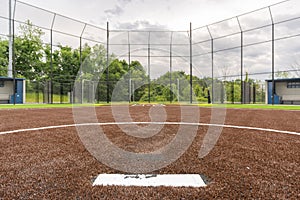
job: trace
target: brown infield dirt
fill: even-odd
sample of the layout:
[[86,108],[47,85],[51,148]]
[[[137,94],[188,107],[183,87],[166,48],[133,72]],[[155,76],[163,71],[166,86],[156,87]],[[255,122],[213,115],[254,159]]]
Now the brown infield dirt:
[[[208,181],[207,186],[202,188],[182,187],[132,187],[110,186],[92,186],[93,181],[99,173],[123,173],[99,162],[86,150],[77,133],[75,127],[71,127],[14,133],[0,135],[0,199],[141,199],[280,199],[300,199],[300,136],[281,133],[242,129],[224,128],[220,137],[215,147],[206,157],[199,159],[198,153],[208,126],[199,126],[196,138],[186,152],[176,161],[166,167],[153,172],[157,174],[185,174],[190,173],[204,175]],[[16,109],[0,111],[0,132],[12,130],[57,125],[74,124],[74,121],[71,108],[58,109]],[[300,132],[300,111],[264,110],[227,109],[225,124],[275,129],[287,131]],[[179,125],[165,125],[157,135],[147,139],[135,138],[126,134],[116,125],[101,126],[108,138],[116,145],[128,151],[137,152],[148,152],[164,146],[174,137],[178,130]],[[150,106],[132,106],[129,111],[134,121],[150,121],[149,112]],[[95,108],[99,122],[114,122],[110,105]],[[173,122],[180,121],[180,106],[165,106],[168,121]],[[194,107],[200,111],[200,123],[210,123],[211,109]]]

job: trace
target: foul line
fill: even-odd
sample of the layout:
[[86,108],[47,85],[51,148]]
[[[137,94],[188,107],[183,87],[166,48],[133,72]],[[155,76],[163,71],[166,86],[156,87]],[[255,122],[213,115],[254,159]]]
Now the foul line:
[[226,128],[243,129],[261,131],[271,132],[288,134],[292,135],[296,135],[300,136],[300,132],[287,131],[272,129],[253,127],[241,126],[233,125],[215,124],[203,123],[199,123],[179,122],[108,122],[104,123],[90,123],[74,124],[64,125],[50,126],[34,128],[22,129],[7,131],[0,132],[0,135],[23,132],[34,131],[63,128],[69,127],[84,126],[92,126],[119,125],[143,125],[147,124],[162,125],[180,125],[199,126],[205,126],[222,127]]

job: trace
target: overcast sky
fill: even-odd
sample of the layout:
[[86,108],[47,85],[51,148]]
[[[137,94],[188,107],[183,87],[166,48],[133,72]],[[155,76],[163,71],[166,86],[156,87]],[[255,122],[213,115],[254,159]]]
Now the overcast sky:
[[[191,21],[193,28],[201,27],[211,23],[229,18],[263,7],[280,2],[280,0],[20,0],[24,2],[66,16],[101,27],[106,28],[106,21],[110,21],[110,29],[149,29],[188,30]],[[251,73],[271,71],[271,42],[264,44],[244,48],[244,71]],[[276,42],[276,70],[283,70],[287,69],[296,62],[300,63],[300,48],[299,37]],[[224,67],[227,75],[238,74],[240,67],[240,49],[235,49],[230,51],[215,53],[215,66],[217,75],[224,75]],[[16,19],[23,20],[29,19],[35,24],[49,28],[54,15],[41,12],[35,9],[31,10],[17,3]],[[272,12],[275,22],[289,19],[300,16],[300,0],[291,0],[285,3],[272,7]],[[240,17],[240,25],[245,30],[271,24],[270,14],[268,8],[255,13]],[[240,31],[236,17],[234,19],[209,27],[214,38]],[[57,17],[54,26],[55,30],[79,36],[84,26]],[[284,37],[300,33],[300,19],[287,23],[275,25],[276,37]],[[271,39],[271,26],[257,31],[245,32],[244,37],[244,44],[254,43]],[[173,55],[183,56],[173,60],[174,70],[180,70],[184,65],[187,70],[188,62],[189,48],[188,46],[173,46]],[[211,57],[208,55],[200,57],[194,56],[194,67],[199,76],[210,76]],[[169,62],[168,58],[153,58],[151,59],[152,73],[155,77],[168,71]],[[240,36],[236,35],[231,37],[214,41],[214,50],[240,46]],[[107,33],[87,27],[83,36],[92,39],[105,42]],[[56,34],[53,42],[77,47],[79,43],[78,38],[66,37]],[[193,42],[210,39],[207,28],[193,31]],[[170,33],[151,35],[151,43],[168,43],[170,39]],[[199,54],[211,51],[210,42],[192,46],[194,54]],[[147,43],[148,34],[132,34],[130,38],[131,43]],[[110,43],[126,42],[128,38],[127,34],[115,34],[111,33]],[[188,43],[188,32],[173,35],[173,43]],[[169,55],[169,47],[157,46],[156,50],[152,46],[151,55]],[[127,46],[111,46],[111,51],[126,58]],[[8,16],[8,0],[0,0],[1,4],[0,11],[0,16]],[[147,50],[141,46],[136,49],[132,48],[133,54],[147,56]],[[7,22],[0,19],[0,34],[7,35]],[[131,58],[140,60],[145,68],[147,65],[147,58]],[[45,42],[49,42],[49,33],[45,31]]]
[[[165,26],[171,29],[175,29],[185,30],[189,28],[189,22],[193,22],[194,27],[202,26],[213,22],[241,14],[245,12],[279,2],[281,0],[21,0],[21,1],[74,18],[105,27],[105,21],[107,20],[111,22],[111,27],[116,28],[122,27],[122,24],[135,24],[139,28],[137,22],[145,21],[151,24]],[[0,0],[2,2],[8,2],[8,0]],[[2,10],[4,7],[0,6]]]

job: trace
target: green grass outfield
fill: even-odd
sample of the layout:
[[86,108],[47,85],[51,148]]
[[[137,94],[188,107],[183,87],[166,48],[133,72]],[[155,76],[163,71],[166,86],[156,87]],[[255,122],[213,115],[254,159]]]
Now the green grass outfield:
[[[300,110],[300,105],[275,105],[255,104],[204,104],[191,104],[193,105],[197,105],[201,107],[218,107],[222,108],[245,109],[269,109],[288,110]],[[72,108],[73,104],[18,104],[14,105],[6,104],[1,105],[0,103],[0,109],[23,109],[44,108]],[[99,106],[112,105],[109,103],[110,104],[105,103],[101,103],[99,104],[76,104],[73,105],[79,106]],[[171,104],[169,103],[163,103],[166,105],[192,105],[190,104],[184,103],[180,104],[176,103]],[[125,103],[113,103],[113,105],[128,105]],[[142,103],[130,103],[133,104],[144,104]],[[154,104],[158,104],[156,103],[151,103]],[[144,103],[147,104],[149,103]]]
[[[0,103],[0,109],[37,109],[54,108],[69,108],[73,107],[73,104],[18,104],[14,105],[6,104],[1,105]],[[110,104],[74,104],[74,106],[99,106],[108,105]]]
[[[26,101],[28,104],[35,103],[38,101],[41,102],[43,102],[43,93],[26,93]],[[55,94],[53,94],[53,101],[59,103],[62,99],[62,103],[67,103],[68,101],[68,96],[66,95],[62,95],[62,96]]]

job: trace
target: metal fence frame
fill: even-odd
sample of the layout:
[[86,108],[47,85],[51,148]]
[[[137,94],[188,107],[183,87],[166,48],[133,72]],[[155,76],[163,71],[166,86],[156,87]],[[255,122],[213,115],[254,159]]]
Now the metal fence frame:
[[[189,47],[189,55],[179,56],[189,58],[189,68],[190,98],[189,102],[193,104],[192,92],[193,94],[193,58],[207,55],[211,55],[211,68],[212,90],[211,88],[212,103],[214,103],[214,80],[222,77],[214,76],[214,55],[219,52],[236,49],[240,49],[240,72],[239,76],[241,80],[241,96],[240,103],[245,103],[244,92],[245,83],[242,81],[245,75],[243,68],[244,64],[244,48],[250,46],[266,43],[271,43],[272,47],[271,58],[272,65],[271,70],[273,88],[272,95],[272,104],[274,104],[275,86],[274,77],[275,71],[275,42],[281,40],[298,37],[300,37],[300,33],[284,37],[275,38],[275,26],[281,24],[300,19],[300,16],[293,18],[277,22],[274,21],[272,11],[273,7],[291,0],[284,1],[246,13],[227,19],[200,27],[192,29],[192,23],[190,23],[190,29],[186,31],[152,30],[110,30],[109,23],[108,21],[106,28],[103,28],[55,13],[17,0],[18,1],[14,1],[14,7],[11,19],[0,15],[1,20],[2,19],[8,20],[12,26],[12,34],[8,36],[12,39],[12,44],[14,47],[15,29],[15,23],[24,24],[26,23],[23,21],[19,21],[15,19],[16,5],[20,4],[37,9],[50,14],[53,16],[51,26],[49,27],[43,27],[35,25],[34,26],[50,32],[50,39],[51,55],[50,66],[51,70],[50,81],[50,88],[49,103],[53,103],[53,48],[55,45],[53,42],[53,33],[55,32],[72,37],[79,38],[80,60],[80,65],[83,63],[82,56],[82,39],[100,44],[106,45],[106,58],[107,60],[106,65],[107,69],[106,74],[106,81],[107,87],[106,100],[109,104],[109,73],[110,47],[118,44],[110,44],[110,33],[123,32],[128,32],[128,44],[121,44],[128,46],[128,61],[130,66],[132,58],[132,53],[130,39],[130,32],[145,32],[149,34],[147,46],[147,55],[148,81],[148,101],[150,104],[150,91],[151,75],[150,71],[151,65],[151,51],[155,45],[150,43],[151,33],[158,32],[169,32],[171,35],[169,42],[159,45],[169,45],[169,69],[172,73],[172,60],[176,55],[173,54],[173,46],[188,45]],[[257,12],[263,10],[268,10],[270,15],[270,24],[250,29],[245,29],[241,26],[240,19],[242,16]],[[54,29],[55,20],[57,16],[59,16],[78,23],[82,25],[81,33],[80,35],[76,35],[63,32]],[[239,32],[234,33],[217,37],[214,37],[210,29],[213,25],[233,19],[236,19],[236,22],[239,28]],[[257,42],[245,45],[244,42],[244,33],[260,29],[270,27],[272,28],[271,39],[265,41]],[[214,42],[217,40],[232,36],[234,35],[240,35],[240,46],[216,50],[214,48]],[[90,38],[86,38],[83,36],[88,26],[92,27],[101,31],[106,32],[106,41],[98,41]],[[173,33],[177,33],[183,32],[188,33],[189,39],[189,44],[173,44]],[[193,41],[193,32],[200,29],[206,29],[210,38],[209,40]],[[200,54],[192,50],[195,45],[199,45],[210,41],[211,45],[211,50],[208,52]],[[13,72],[13,77],[16,77],[14,57],[14,51],[12,54],[12,58]],[[129,101],[131,101],[132,84],[129,84]],[[172,76],[170,72],[170,89],[172,86]],[[170,100],[173,94],[170,91]],[[82,70],[80,66],[80,73],[82,73]],[[236,75],[230,76],[235,78]],[[255,73],[249,75],[255,75]]]

